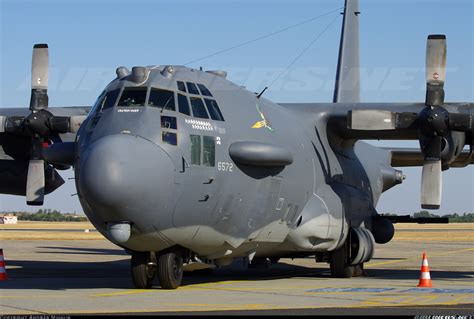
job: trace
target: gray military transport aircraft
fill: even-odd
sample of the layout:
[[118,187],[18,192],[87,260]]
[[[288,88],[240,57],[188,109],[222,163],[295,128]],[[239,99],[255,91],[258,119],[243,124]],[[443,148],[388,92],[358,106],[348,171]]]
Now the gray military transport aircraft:
[[[375,243],[388,243],[394,235],[393,222],[402,221],[402,217],[385,217],[378,214],[375,207],[382,193],[403,181],[403,173],[393,167],[422,166],[421,206],[430,209],[439,208],[441,196],[441,175],[443,170],[473,164],[473,103],[444,103],[446,40],[444,35],[428,35],[426,69],[427,89],[424,103],[359,103],[359,9],[357,0],[346,0],[345,6],[333,103],[276,104],[227,80],[225,71],[206,71],[180,66],[119,67],[116,78],[106,87],[92,107],[70,107],[48,108],[48,45],[36,44],[33,50],[30,109],[1,108],[0,137],[1,150],[0,193],[26,196],[28,205],[42,205],[44,196],[65,183],[56,170],[74,168],[76,186],[81,205],[89,219],[101,234],[131,254],[131,277],[136,288],[151,288],[154,277],[158,276],[162,289],[175,289],[181,284],[183,272],[228,265],[236,258],[244,258],[250,266],[268,265],[282,257],[300,257],[315,256],[316,261],[328,261],[333,277],[348,277],[361,275],[364,263],[372,259]],[[360,140],[419,140],[420,149],[399,149],[379,148],[360,141]]]

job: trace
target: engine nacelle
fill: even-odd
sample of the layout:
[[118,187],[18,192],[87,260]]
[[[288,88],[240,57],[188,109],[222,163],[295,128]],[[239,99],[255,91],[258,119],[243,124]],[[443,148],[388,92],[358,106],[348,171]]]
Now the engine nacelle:
[[373,236],[371,232],[364,228],[358,227],[356,228],[351,228],[350,238],[351,242],[351,265],[360,264],[369,261],[373,257],[375,245],[375,241]]

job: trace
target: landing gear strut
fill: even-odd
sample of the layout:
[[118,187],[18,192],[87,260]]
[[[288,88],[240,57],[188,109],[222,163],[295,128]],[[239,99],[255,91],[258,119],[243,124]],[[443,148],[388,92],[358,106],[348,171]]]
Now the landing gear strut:
[[153,280],[156,274],[156,257],[154,252],[133,252],[131,260],[131,270],[132,280],[135,288],[140,289],[150,289],[152,286]]
[[182,252],[178,250],[170,250],[160,254],[158,257],[158,276],[160,284],[163,289],[175,289],[181,285],[183,274],[183,259]]

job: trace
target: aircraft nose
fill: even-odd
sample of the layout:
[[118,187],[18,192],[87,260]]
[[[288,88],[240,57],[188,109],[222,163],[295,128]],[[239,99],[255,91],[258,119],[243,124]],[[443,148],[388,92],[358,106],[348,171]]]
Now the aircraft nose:
[[138,225],[149,225],[151,218],[167,212],[170,208],[170,200],[172,196],[174,181],[174,167],[168,154],[159,146],[141,137],[123,134],[104,136],[86,148],[79,160],[80,170],[77,182],[80,195],[87,203],[94,213],[99,215],[104,222],[125,221],[130,221]]

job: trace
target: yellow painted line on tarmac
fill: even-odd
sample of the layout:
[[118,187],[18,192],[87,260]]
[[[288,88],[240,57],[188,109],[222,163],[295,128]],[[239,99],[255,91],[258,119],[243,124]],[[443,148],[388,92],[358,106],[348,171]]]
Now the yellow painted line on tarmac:
[[[384,262],[375,263],[371,263],[364,265],[365,268],[369,268],[371,267],[389,264],[399,263],[401,262],[408,261],[420,258],[420,256],[412,256],[414,257],[409,257],[402,259],[393,260]],[[435,256],[433,257],[455,254],[468,251],[474,251],[474,248],[467,248],[465,249],[459,250],[441,253],[431,253],[430,256]]]
[[454,254],[467,251],[474,251],[474,248],[467,248],[465,249],[459,250],[448,252],[443,253],[439,253],[431,254],[434,256],[442,256],[447,255]]
[[[465,293],[465,295],[460,296],[450,301],[444,302],[439,303],[439,304],[444,305],[455,305],[459,304],[460,301],[469,297],[473,297]],[[472,300],[468,301],[471,303],[474,301]]]
[[364,264],[364,268],[369,268],[371,267],[383,265],[397,263],[405,261],[412,259],[414,259],[414,257],[409,257],[411,258],[399,259],[390,261],[374,263],[366,264]]
[[400,301],[398,302],[402,305],[421,305],[434,300],[441,296],[435,295],[423,295],[421,296],[417,296],[405,299],[403,299]]

